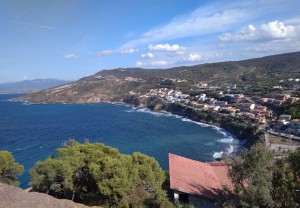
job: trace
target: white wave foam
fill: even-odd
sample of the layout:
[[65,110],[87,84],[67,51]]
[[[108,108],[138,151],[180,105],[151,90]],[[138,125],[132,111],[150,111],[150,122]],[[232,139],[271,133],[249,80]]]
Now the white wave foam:
[[117,105],[127,105],[125,103],[121,102],[109,102],[110,104]]
[[221,158],[223,154],[224,153],[229,156],[234,152],[234,147],[232,145],[228,145],[230,146],[226,149],[225,153],[224,151],[216,152],[213,153],[213,158],[216,159]]
[[227,144],[228,143],[232,143],[234,139],[231,137],[227,138],[223,138],[218,140],[218,142],[222,143],[226,143]]
[[[155,116],[174,117],[178,119],[180,119],[184,122],[187,122],[196,124],[202,127],[209,127],[217,130],[218,132],[218,133],[222,134],[225,138],[219,139],[218,142],[226,144],[234,143],[232,142],[235,141],[236,137],[230,133],[223,129],[219,127],[203,123],[191,120],[182,116],[176,115],[169,113],[154,112],[147,108],[136,108],[132,107],[132,109],[128,110],[125,111],[130,113],[133,112],[149,113]],[[215,155],[214,157],[218,155],[218,151],[213,154]],[[221,155],[223,153],[222,151]]]
[[178,116],[170,114],[171,113],[164,113],[151,111],[150,109],[146,108],[140,108],[138,109],[133,109],[133,112],[136,112],[147,113],[151,114],[155,116],[171,117],[177,117],[178,119]]
[[228,135],[226,131],[225,133],[222,128],[221,130],[218,130],[218,133],[223,134],[221,135],[227,136]]
[[215,159],[221,158],[223,153],[223,151],[219,151],[221,152],[214,152],[213,157]]
[[233,153],[234,148],[232,147],[234,146],[230,145],[227,150],[227,154],[230,155],[232,153]]
[[186,118],[180,116],[179,119],[180,117],[182,121],[187,122],[193,123],[201,126],[202,127],[212,127],[212,125],[207,124],[199,122],[194,121],[190,119]]
[[132,109],[128,110],[126,110],[124,111],[129,113],[136,112]]

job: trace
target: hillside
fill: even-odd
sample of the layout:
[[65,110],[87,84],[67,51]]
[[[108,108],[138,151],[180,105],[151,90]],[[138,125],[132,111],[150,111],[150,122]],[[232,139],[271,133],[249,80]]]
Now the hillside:
[[185,66],[166,69],[152,69],[130,68],[122,68],[110,70],[103,70],[91,76],[85,77],[75,82],[58,87],[45,90],[27,95],[20,99],[36,103],[85,103],[109,101],[123,101],[124,95],[138,94],[147,92],[152,88],[166,87],[171,88],[178,87],[184,89],[190,89],[191,85],[203,82],[216,86],[223,87],[229,86],[234,84],[242,86],[254,87],[272,87],[280,82],[285,82],[286,85],[299,84],[295,82],[292,83],[287,81],[290,78],[300,78],[300,52],[290,53],[240,61],[232,61],[197,65],[193,66]]
[[23,93],[41,90],[65,84],[71,81],[67,81],[52,79],[36,79],[34,80],[25,80],[17,82],[12,82],[8,83],[0,84],[0,93]]

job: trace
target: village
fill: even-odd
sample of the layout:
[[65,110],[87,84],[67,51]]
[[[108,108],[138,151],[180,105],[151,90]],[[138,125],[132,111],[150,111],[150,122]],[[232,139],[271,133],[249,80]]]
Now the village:
[[179,89],[160,88],[152,89],[147,93],[139,96],[142,97],[152,97],[159,98],[167,103],[176,103],[203,111],[212,111],[223,116],[229,116],[248,121],[254,125],[258,126],[259,130],[265,133],[266,146],[275,152],[275,155],[280,157],[285,156],[287,152],[295,150],[300,147],[300,120],[291,116],[293,115],[285,114],[276,115],[273,109],[286,104],[295,104],[300,103],[299,97],[293,97],[289,94],[281,93],[271,97],[265,97],[244,95],[243,93],[234,93],[238,91],[236,85],[235,85],[228,89],[226,93],[214,86],[210,86],[205,83],[201,83],[192,86],[201,90],[201,92],[196,95],[192,95],[185,93]]
[[143,97],[158,97],[166,102],[170,102],[172,103],[176,102],[195,108],[205,111],[214,111],[223,115],[224,115],[242,118],[246,120],[252,121],[254,125],[259,124],[259,125],[268,124],[274,124],[274,121],[277,121],[275,130],[279,131],[283,125],[289,125],[289,128],[286,128],[287,132],[296,135],[300,135],[300,124],[299,119],[292,119],[292,115],[280,115],[277,120],[274,112],[270,108],[266,107],[266,104],[277,106],[279,106],[285,103],[299,103],[299,97],[292,97],[289,95],[279,95],[275,98],[268,98],[248,97],[243,94],[225,94],[221,91],[213,91],[213,94],[218,96],[210,97],[204,93],[194,96],[188,94],[184,94],[181,90],[176,90],[165,88],[159,88],[157,89],[151,89],[150,92],[140,96]]
[[[203,111],[213,111],[224,116],[230,116],[246,120],[257,126],[264,136],[265,146],[274,153],[274,159],[280,159],[286,157],[292,152],[300,150],[300,119],[294,118],[289,114],[277,114],[272,110],[285,104],[299,103],[299,97],[293,97],[289,94],[281,93],[271,97],[248,96],[242,93],[233,93],[238,89],[234,86],[225,93],[216,87],[210,87],[204,83],[192,86],[201,89],[201,93],[194,95],[188,94],[179,89],[160,88],[152,89],[147,93],[139,97],[150,97],[159,98],[165,102],[176,103]],[[175,203],[188,203],[194,205],[194,207],[214,207],[216,196],[216,190],[222,190],[221,186],[234,187],[229,177],[229,169],[224,162],[209,162],[207,163],[193,160],[173,154],[169,154],[170,178],[170,186],[172,198]],[[210,187],[206,184],[215,184]]]

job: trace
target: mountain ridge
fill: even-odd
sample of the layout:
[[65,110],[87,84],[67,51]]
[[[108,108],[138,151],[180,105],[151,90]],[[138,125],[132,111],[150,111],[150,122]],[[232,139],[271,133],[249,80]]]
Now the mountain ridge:
[[238,85],[246,87],[267,87],[271,88],[281,82],[287,86],[299,84],[286,81],[291,78],[295,79],[300,77],[300,52],[294,52],[258,58],[239,61],[231,61],[203,64],[191,66],[184,66],[165,69],[120,68],[109,70],[103,70],[98,72],[93,75],[81,78],[77,81],[58,87],[44,90],[27,95],[20,99],[36,103],[87,103],[111,101],[123,101],[124,96],[143,94],[154,88],[160,88],[164,87],[171,88],[180,88],[188,91],[192,85],[203,82],[220,87],[227,87],[233,85]]
[[4,83],[0,84],[0,92],[3,93],[27,93],[33,91],[37,91],[65,84],[72,81],[68,81],[55,79],[47,78],[49,79],[41,79],[25,80],[16,82],[12,82]]

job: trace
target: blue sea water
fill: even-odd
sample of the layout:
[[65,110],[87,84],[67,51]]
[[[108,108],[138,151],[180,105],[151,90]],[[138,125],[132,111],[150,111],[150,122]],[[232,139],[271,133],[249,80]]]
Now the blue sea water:
[[193,159],[203,161],[212,161],[223,152],[231,153],[240,147],[239,141],[222,129],[204,124],[200,124],[184,118],[168,114],[154,113],[146,109],[136,109],[126,105],[106,103],[96,104],[41,104],[31,105],[21,102],[11,102],[7,100],[19,95],[0,95],[0,150],[8,150],[13,154],[17,162],[25,166],[24,174],[19,178],[22,188],[27,188],[30,179],[28,173],[37,161],[46,159],[48,157],[55,154],[55,149],[62,146],[64,142],[71,138],[83,142],[86,137],[91,142],[100,142],[119,149],[121,153],[131,154],[134,152],[140,152],[153,157],[159,162],[163,169],[168,169],[168,153],[172,153]]

